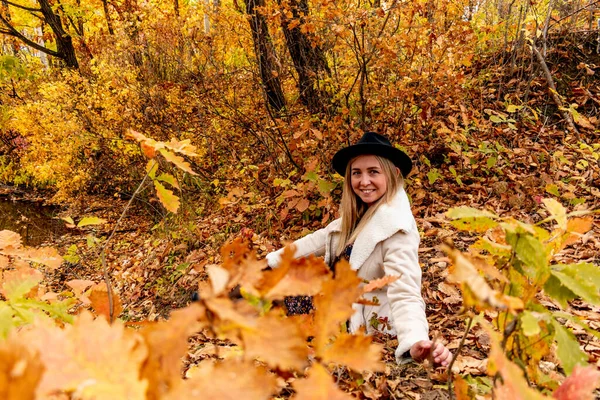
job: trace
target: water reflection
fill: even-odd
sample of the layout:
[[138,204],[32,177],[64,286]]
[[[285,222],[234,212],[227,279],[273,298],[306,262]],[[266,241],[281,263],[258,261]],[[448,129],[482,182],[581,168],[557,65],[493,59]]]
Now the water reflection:
[[0,198],[0,230],[10,230],[19,233],[22,237],[23,243],[30,246],[36,246],[44,242],[50,241],[66,232],[65,224],[62,220],[55,218],[59,208],[43,206],[34,203],[14,201],[4,198]]

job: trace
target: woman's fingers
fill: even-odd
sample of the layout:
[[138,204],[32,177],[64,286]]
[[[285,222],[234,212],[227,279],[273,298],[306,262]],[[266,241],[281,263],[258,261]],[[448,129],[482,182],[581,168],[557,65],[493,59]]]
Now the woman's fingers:
[[451,352],[442,344],[438,342],[434,343],[431,341],[419,341],[412,346],[410,351],[412,358],[416,361],[420,362],[431,356],[433,360],[434,364],[445,366],[448,366],[452,358]]

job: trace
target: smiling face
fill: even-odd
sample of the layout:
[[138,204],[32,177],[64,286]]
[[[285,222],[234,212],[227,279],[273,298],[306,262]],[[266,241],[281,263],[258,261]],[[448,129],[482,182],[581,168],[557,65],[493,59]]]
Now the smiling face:
[[373,204],[383,196],[387,189],[387,180],[381,165],[376,156],[372,155],[363,155],[356,158],[351,165],[351,185],[354,193],[365,203],[369,206]]

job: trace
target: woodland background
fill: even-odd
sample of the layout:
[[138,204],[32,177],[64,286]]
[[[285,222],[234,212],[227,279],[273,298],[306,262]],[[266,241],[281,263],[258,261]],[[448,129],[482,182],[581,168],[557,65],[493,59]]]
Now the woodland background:
[[[397,366],[393,361],[393,344],[382,339],[384,370],[359,375],[351,370],[377,370],[373,364],[336,363],[351,367],[333,369],[334,390],[321,380],[308,386],[322,390],[318,395],[293,382],[305,376],[301,364],[255,357],[276,372],[278,389],[258,396],[333,398],[350,394],[364,398],[435,398],[460,397],[534,398],[528,384],[543,395],[568,396],[555,389],[569,374],[589,399],[598,379],[593,368],[578,370],[577,364],[599,365],[598,219],[583,214],[600,206],[599,84],[600,60],[599,2],[591,0],[426,0],[404,1],[254,0],[213,1],[63,0],[1,0],[0,5],[0,180],[9,196],[59,205],[68,234],[50,236],[38,254],[11,235],[2,236],[3,301],[0,313],[13,322],[2,325],[2,337],[33,324],[40,313],[67,324],[79,313],[71,333],[118,329],[120,322],[100,327],[102,317],[89,321],[85,309],[155,332],[171,311],[189,305],[191,293],[210,280],[209,296],[176,318],[203,321],[205,332],[177,331],[175,322],[163,331],[185,360],[158,361],[165,375],[150,376],[151,356],[139,354],[117,359],[135,360],[133,382],[151,382],[122,398],[181,398],[179,375],[191,376],[204,361],[237,357],[231,331],[215,322],[214,315],[239,325],[234,335],[248,347],[246,310],[223,316],[229,300],[222,289],[235,286],[239,264],[255,265],[250,254],[229,262],[228,254],[238,254],[245,244],[221,253],[221,246],[240,237],[262,258],[266,253],[335,219],[343,179],[328,168],[331,157],[339,148],[357,140],[366,129],[385,134],[411,156],[415,165],[406,185],[422,235],[420,252],[431,333],[461,356],[455,360],[456,387],[448,387],[447,373],[416,366]],[[15,354],[8,342],[0,350],[6,366],[6,398],[114,398],[120,385],[85,392],[87,375],[48,390],[48,370],[52,369],[40,343],[36,351]],[[504,229],[500,247],[484,249],[501,272],[495,275],[487,269],[447,283],[449,269],[467,265],[456,251],[469,249],[492,230]],[[554,294],[540,277],[535,284],[515,278],[506,266],[518,261],[517,272],[531,261],[549,276],[564,278]],[[252,280],[256,291],[243,296],[266,315],[277,296]],[[330,369],[324,343],[317,341],[311,377],[321,377],[318,364]],[[497,280],[486,294],[471,285],[475,275]],[[230,376],[213,384],[229,388],[212,397],[237,397]],[[510,239],[511,229],[534,244],[526,252]],[[504,338],[497,340],[480,319],[493,323]],[[516,305],[509,296],[529,299],[533,305]],[[542,318],[540,307],[562,315]],[[147,333],[148,354],[158,351]],[[455,247],[442,252],[442,243],[450,239]],[[562,349],[575,343],[568,361]],[[513,371],[500,352],[521,368]],[[23,387],[37,388],[43,388],[27,397]],[[30,384],[13,389],[23,376]],[[446,212],[460,206],[473,207],[467,211]],[[66,349],[61,363],[71,365]],[[215,373],[201,368],[197,376]],[[509,275],[511,286],[499,277]],[[523,293],[529,284],[536,292]],[[32,262],[36,272],[22,264]]]

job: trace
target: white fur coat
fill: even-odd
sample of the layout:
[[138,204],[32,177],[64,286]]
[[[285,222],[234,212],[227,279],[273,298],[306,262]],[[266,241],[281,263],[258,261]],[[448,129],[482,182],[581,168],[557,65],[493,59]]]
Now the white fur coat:
[[[365,296],[370,299],[377,297],[379,304],[375,306],[354,304],[355,313],[350,320],[350,331],[354,332],[361,326],[366,326],[368,333],[376,329],[388,333],[397,335],[399,344],[396,350],[397,361],[402,362],[402,354],[418,341],[428,339],[428,325],[425,315],[425,305],[421,295],[421,270],[418,260],[419,233],[404,189],[400,189],[391,202],[380,206],[376,213],[359,234],[354,243],[349,261],[352,269],[357,270],[359,277],[365,280],[371,280],[390,275],[396,275],[401,277],[386,287]],[[326,263],[330,264],[338,244],[341,227],[341,220],[337,219],[324,228],[293,242],[296,248],[295,257],[299,258],[312,254],[324,257]],[[283,248],[266,256],[269,266],[276,267],[279,263]],[[385,321],[389,323],[391,329],[387,329]],[[377,319],[380,324],[374,323]]]

